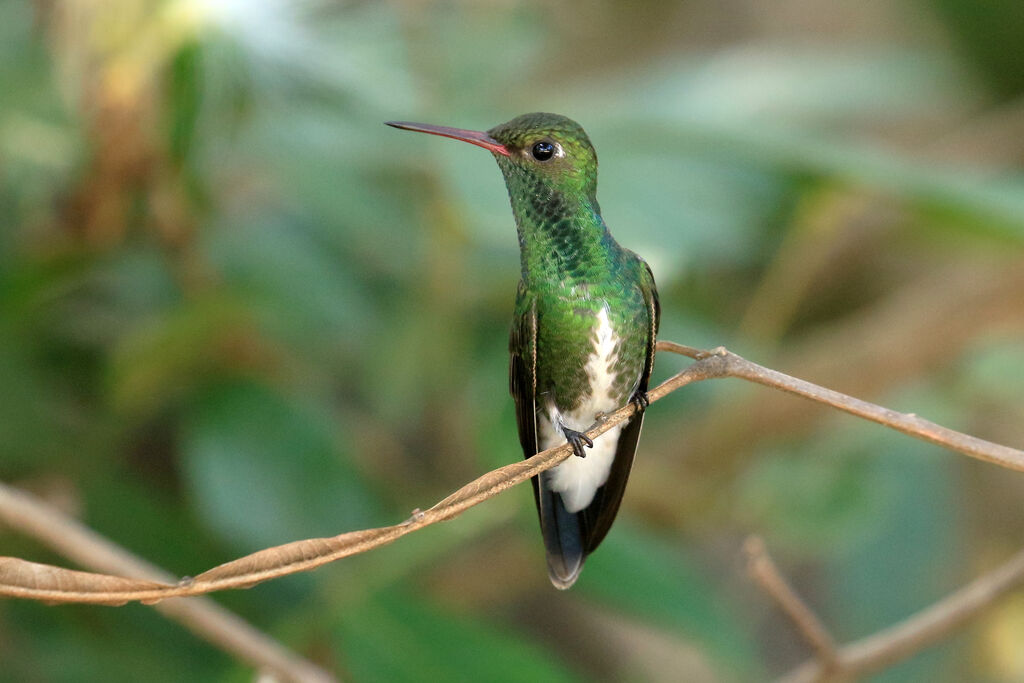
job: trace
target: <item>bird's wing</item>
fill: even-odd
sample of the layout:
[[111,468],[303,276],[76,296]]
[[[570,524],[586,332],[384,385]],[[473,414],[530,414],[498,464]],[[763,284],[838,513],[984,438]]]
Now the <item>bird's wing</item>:
[[522,281],[518,290],[515,313],[511,329],[509,349],[510,353],[510,391],[515,403],[519,436],[525,457],[530,457],[538,452],[536,416],[536,365],[537,331],[536,299],[527,292]]
[[[540,451],[537,432],[536,393],[536,359],[538,323],[535,300],[521,283],[517,297],[516,314],[512,325],[510,341],[510,390],[515,402],[519,435],[525,458],[529,458]],[[582,516],[566,511],[559,495],[546,487],[538,476],[531,479],[546,553],[550,577],[555,586],[562,589],[570,587],[578,576],[585,556],[584,547],[585,539],[581,528]]]
[[656,350],[656,342],[660,324],[661,311],[659,297],[652,271],[647,263],[640,260],[643,267],[642,274],[644,286],[642,290],[650,318],[647,357],[643,374],[641,380],[644,390],[646,391],[653,367]]

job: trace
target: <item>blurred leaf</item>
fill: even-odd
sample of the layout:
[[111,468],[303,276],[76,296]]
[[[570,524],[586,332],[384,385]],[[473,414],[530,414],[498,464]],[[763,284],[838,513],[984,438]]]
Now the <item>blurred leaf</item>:
[[231,365],[235,364],[235,371],[244,371],[254,358],[260,357],[259,341],[253,333],[249,314],[236,300],[215,295],[183,305],[142,326],[121,341],[113,360],[112,377],[114,404],[130,413],[147,414],[172,404],[208,382],[213,374],[230,374]]
[[312,537],[328,536],[372,526],[381,519],[375,499],[366,483],[349,463],[342,438],[336,432],[336,424],[324,410],[274,392],[270,388],[249,381],[218,386],[190,408],[183,431],[182,450],[189,484],[197,506],[211,527],[238,548],[252,549]]
[[36,279],[25,293],[26,303],[38,319],[60,344],[82,348],[107,350],[118,345],[125,337],[137,333],[156,317],[181,304],[181,291],[170,265],[158,250],[148,246],[137,248],[125,248],[115,253],[92,259],[87,257],[72,259],[67,263],[50,264],[33,275]]
[[751,164],[732,163],[726,160],[689,155],[684,158],[668,153],[647,153],[637,150],[626,156],[620,156],[610,169],[607,163],[602,171],[601,200],[605,217],[619,239],[644,255],[662,283],[668,284],[700,263],[706,268],[718,263],[736,263],[754,259],[763,247],[765,236],[773,232],[781,210],[792,202],[794,183],[783,174]]
[[1019,339],[1010,338],[1005,340],[997,339],[981,344],[964,358],[967,389],[972,393],[968,400],[980,400],[990,404],[1004,404],[1008,410],[1011,405],[1024,404],[1024,352]]
[[[12,649],[6,652],[4,646],[0,646],[0,652],[5,654],[2,678],[6,681],[50,681],[54,683],[89,681],[122,681],[143,680],[170,683],[183,680],[216,680],[234,665],[231,658],[146,606],[132,605],[114,609],[91,606],[64,606],[58,609],[36,603],[5,601],[5,616],[20,626],[13,642],[5,638]],[[76,637],[68,638],[65,631],[70,624]]]
[[[914,117],[955,95],[962,97],[964,85],[943,53],[917,51],[896,46],[848,47],[823,51],[816,46],[792,45],[779,46],[748,41],[735,47],[728,45],[695,58],[669,58],[640,73],[627,73],[622,87],[639,93],[644,105],[642,118],[701,121],[711,124],[741,125],[756,137],[766,123],[770,130],[800,122],[803,128],[822,128],[840,121],[881,119],[886,121]],[[611,107],[590,107],[605,117],[618,110],[638,115],[634,100],[623,99],[608,103]]]
[[333,261],[322,240],[300,223],[279,223],[254,217],[254,223],[220,230],[210,240],[208,253],[235,293],[270,337],[286,343],[293,348],[313,354],[311,360],[339,354],[353,354],[367,342],[373,312],[359,283]]
[[982,3],[968,2],[957,0],[931,0],[930,5],[935,8],[944,28],[956,39],[975,67],[999,95],[1006,98],[1019,97],[1024,91],[1024,56],[1018,48],[1024,36],[1024,15],[1017,0],[988,0]]
[[594,556],[588,558],[585,577],[574,590],[637,617],[673,628],[704,645],[716,660],[734,673],[748,672],[754,669],[755,649],[742,615],[729,604],[722,593],[721,586],[705,573],[678,545],[644,531],[620,519]]
[[894,494],[885,469],[878,465],[878,454],[862,455],[848,430],[836,429],[834,422],[826,435],[790,446],[786,451],[762,451],[738,480],[736,496],[737,515],[747,527],[770,536],[774,545],[784,544],[790,552],[795,549],[812,549],[815,554],[843,554],[858,546],[875,532]]
[[764,123],[756,127],[695,119],[640,125],[622,120],[608,130],[616,136],[630,139],[639,152],[662,153],[667,150],[678,156],[712,153],[746,160],[746,164],[775,166],[779,173],[807,174],[870,188],[909,200],[924,209],[942,212],[963,230],[975,231],[979,221],[986,223],[986,231],[1011,237],[1018,243],[1024,236],[1024,182],[1012,174],[996,175],[983,169],[954,164],[942,165],[914,161],[862,141],[838,141],[831,137]]
[[543,648],[524,640],[517,634],[497,628],[482,620],[450,614],[441,607],[404,592],[391,591],[376,594],[361,604],[354,604],[339,614],[335,632],[345,667],[357,681],[479,681],[512,682],[571,681],[577,679]]
[[168,87],[170,152],[173,160],[180,163],[187,158],[194,142],[201,101],[201,78],[202,54],[200,45],[196,43],[189,43],[182,46],[171,63]]
[[54,383],[46,377],[44,368],[38,367],[32,353],[4,320],[0,319],[0,372],[4,388],[0,393],[0,476],[9,476],[18,468],[33,466],[41,468],[58,458],[68,436],[67,424],[54,420],[51,411],[58,407],[65,398]]
[[[833,604],[832,611],[837,617],[833,632],[842,640],[865,635],[908,616],[950,592],[962,575],[962,546],[960,542],[954,504],[960,495],[951,456],[943,457],[930,452],[935,446],[893,437],[906,443],[877,454],[877,466],[884,471],[883,479],[894,491],[874,534],[852,552],[844,553],[829,564],[827,575]],[[955,661],[956,639],[930,649],[876,677],[880,681],[934,680],[939,677],[945,662]]]
[[205,530],[202,520],[196,519],[195,511],[182,503],[182,497],[177,487],[171,490],[162,487],[158,475],[164,468],[175,467],[177,463],[167,463],[162,460],[167,455],[158,448],[137,447],[136,451],[126,463],[93,464],[83,463],[83,469],[90,468],[89,474],[80,476],[77,483],[83,487],[87,500],[86,516],[88,524],[139,556],[176,575],[193,575],[224,559],[226,553],[214,537]]
[[[436,103],[448,111],[463,113],[481,111],[483,102],[506,100],[510,83],[520,82],[541,67],[546,41],[554,37],[555,33],[548,7],[510,4],[499,11],[482,7],[466,10],[458,5],[445,5],[425,16],[410,45],[414,56],[428,61],[422,67],[437,74],[438,93],[426,93],[423,99],[430,104]],[[439,121],[438,123],[460,127],[470,127],[454,122]],[[484,128],[488,128],[502,121],[493,121]]]
[[211,3],[204,15],[210,34],[207,39],[227,38],[238,50],[238,66],[249,70],[248,79],[251,86],[267,99],[304,97],[314,99],[327,97],[354,98],[359,105],[394,105],[396,99],[409,98],[414,91],[408,71],[399,58],[400,50],[398,18],[391,6],[376,3],[338,7],[324,0],[308,0],[304,2]]

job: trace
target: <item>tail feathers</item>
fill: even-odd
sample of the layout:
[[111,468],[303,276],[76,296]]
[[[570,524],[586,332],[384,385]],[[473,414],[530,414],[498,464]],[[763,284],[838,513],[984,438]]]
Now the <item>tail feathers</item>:
[[582,527],[579,513],[569,513],[565,508],[558,493],[548,489],[542,475],[539,491],[540,522],[546,550],[548,569],[551,582],[557,589],[564,590],[570,588],[576,581],[582,569],[586,553]]

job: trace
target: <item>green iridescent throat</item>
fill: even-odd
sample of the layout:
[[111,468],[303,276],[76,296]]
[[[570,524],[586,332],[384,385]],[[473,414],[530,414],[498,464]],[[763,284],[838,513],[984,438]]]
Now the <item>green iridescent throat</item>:
[[[523,278],[528,284],[555,283],[568,280],[585,281],[613,268],[618,247],[604,223],[596,197],[597,175],[597,159],[586,133],[572,121],[552,115],[530,114],[487,131],[489,135],[506,146],[510,156],[495,155],[504,176],[517,226]],[[530,157],[532,145],[539,141],[551,141],[558,145],[559,154],[549,161],[540,163]]]

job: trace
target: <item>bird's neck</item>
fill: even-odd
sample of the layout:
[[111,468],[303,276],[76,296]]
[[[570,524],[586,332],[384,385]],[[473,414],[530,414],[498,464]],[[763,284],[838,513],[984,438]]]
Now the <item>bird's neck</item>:
[[563,192],[548,187],[534,188],[532,192],[510,194],[518,232],[523,280],[528,285],[548,285],[554,283],[592,282],[607,276],[618,247],[605,225],[595,196]]

